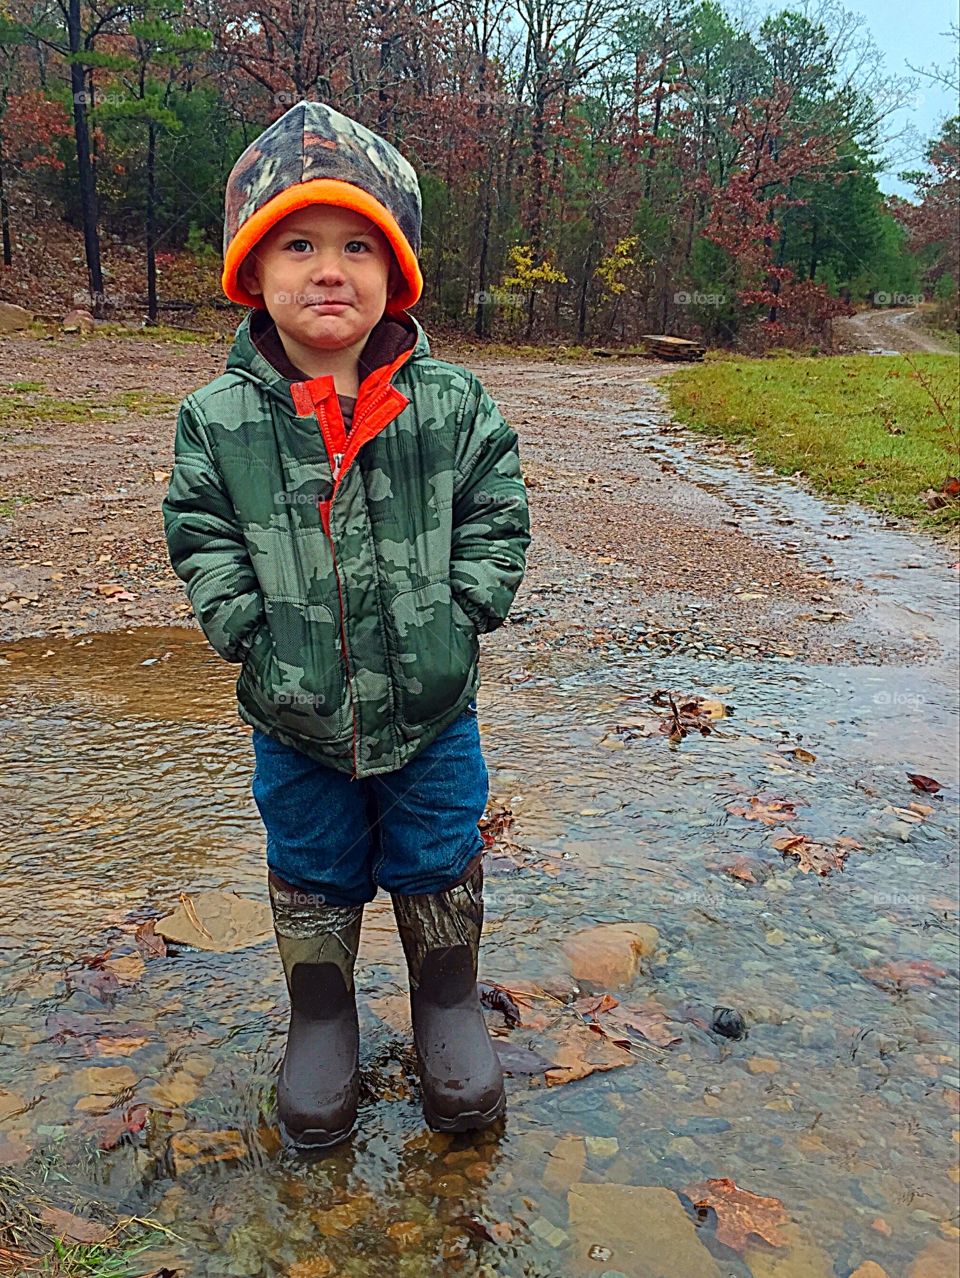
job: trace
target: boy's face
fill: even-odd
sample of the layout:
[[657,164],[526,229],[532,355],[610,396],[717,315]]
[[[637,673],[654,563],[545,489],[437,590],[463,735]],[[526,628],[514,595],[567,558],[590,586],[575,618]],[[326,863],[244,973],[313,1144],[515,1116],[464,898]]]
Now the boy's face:
[[240,280],[250,293],[262,296],[268,312],[282,334],[300,346],[322,351],[340,350],[361,344],[383,316],[387,300],[401,279],[393,252],[384,233],[364,216],[347,209],[326,205],[311,205],[288,214],[262,238],[240,266]]

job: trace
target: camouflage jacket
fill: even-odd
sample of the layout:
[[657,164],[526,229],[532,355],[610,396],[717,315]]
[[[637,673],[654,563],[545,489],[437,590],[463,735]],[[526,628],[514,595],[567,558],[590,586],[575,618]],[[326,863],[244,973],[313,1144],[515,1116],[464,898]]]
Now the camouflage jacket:
[[162,510],[169,554],[208,641],[227,662],[243,663],[236,686],[240,719],[283,743],[356,778],[397,770],[461,714],[480,686],[478,635],[502,625],[522,578],[531,533],[516,436],[474,374],[433,357],[426,334],[412,315],[380,321],[366,344],[352,427],[347,435],[332,377],[290,380],[297,370],[266,358],[263,334],[273,327],[264,312],[251,312],[239,326],[225,373],[182,401],[177,422],[174,466]]

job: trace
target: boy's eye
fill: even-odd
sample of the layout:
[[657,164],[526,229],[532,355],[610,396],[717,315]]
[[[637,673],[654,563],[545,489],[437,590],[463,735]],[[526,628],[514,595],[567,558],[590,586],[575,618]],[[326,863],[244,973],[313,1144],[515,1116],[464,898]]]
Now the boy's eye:
[[[355,247],[367,252],[372,251],[371,247],[366,241],[360,240],[352,240],[347,242],[346,248],[352,251]],[[286,247],[300,252],[299,246],[304,246],[307,252],[311,246],[311,241],[301,238],[289,242]]]

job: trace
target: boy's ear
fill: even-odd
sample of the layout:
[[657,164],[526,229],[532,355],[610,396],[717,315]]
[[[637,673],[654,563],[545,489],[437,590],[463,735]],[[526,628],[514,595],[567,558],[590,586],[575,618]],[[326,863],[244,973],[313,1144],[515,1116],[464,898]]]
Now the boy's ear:
[[403,282],[403,276],[395,257],[392,256],[389,271],[388,277],[387,296],[391,300],[400,289]]
[[261,295],[263,290],[258,278],[255,256],[251,253],[244,258],[237,272],[238,282],[247,292],[255,296]]

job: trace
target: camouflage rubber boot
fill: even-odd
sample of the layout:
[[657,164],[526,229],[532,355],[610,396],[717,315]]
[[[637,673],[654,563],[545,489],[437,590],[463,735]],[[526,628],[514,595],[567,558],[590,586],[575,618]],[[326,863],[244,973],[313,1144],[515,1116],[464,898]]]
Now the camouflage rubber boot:
[[478,865],[466,881],[441,893],[409,896],[393,895],[393,905],[409,971],[412,1018],[425,1117],[433,1130],[450,1132],[484,1128],[498,1120],[505,1113],[506,1101],[501,1065],[486,1027],[477,990],[478,952],[483,919],[482,865]]
[[356,1119],[359,1090],[359,1032],[354,990],[354,967],[359,943],[363,906],[329,906],[311,903],[309,896],[290,887],[270,873],[269,888],[275,931],[290,996],[291,1012],[287,1042],[277,1085],[277,1111],[283,1133],[297,1147],[316,1149],[337,1144],[349,1137]]

